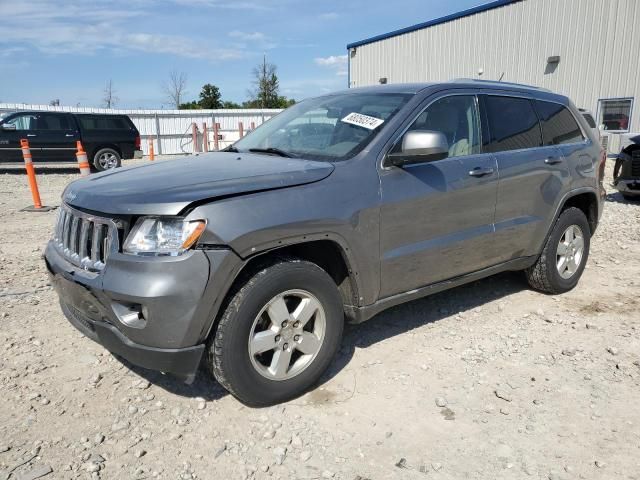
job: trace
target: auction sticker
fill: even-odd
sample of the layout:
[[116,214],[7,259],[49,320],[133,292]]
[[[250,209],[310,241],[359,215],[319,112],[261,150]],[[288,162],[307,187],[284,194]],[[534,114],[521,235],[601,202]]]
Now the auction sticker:
[[367,129],[372,130],[384,123],[384,120],[374,117],[358,113],[352,112],[343,118],[341,121],[347,123],[362,127]]

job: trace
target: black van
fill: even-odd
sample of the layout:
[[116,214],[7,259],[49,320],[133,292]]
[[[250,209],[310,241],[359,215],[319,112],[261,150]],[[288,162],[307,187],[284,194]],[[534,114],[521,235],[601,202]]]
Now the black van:
[[12,113],[0,119],[0,163],[22,161],[22,154],[20,148],[20,140],[26,137],[29,141],[34,162],[52,161],[61,162],[75,162],[76,141],[80,140],[94,169],[100,171],[119,167],[122,160],[141,156],[139,132],[129,117],[124,115],[79,114],[63,112],[48,112],[29,111]]

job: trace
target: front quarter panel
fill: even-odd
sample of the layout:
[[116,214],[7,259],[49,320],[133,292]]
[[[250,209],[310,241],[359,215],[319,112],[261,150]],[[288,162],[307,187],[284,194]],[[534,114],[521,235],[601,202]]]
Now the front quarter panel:
[[373,162],[360,158],[361,162],[354,159],[336,164],[335,171],[327,178],[316,183],[222,199],[196,208],[189,214],[189,218],[206,218],[208,223],[206,231],[199,242],[204,245],[228,245],[244,260],[259,253],[293,244],[319,240],[332,240],[341,246],[356,280],[361,304],[372,303],[377,297],[379,286],[378,196],[379,192],[379,181]]

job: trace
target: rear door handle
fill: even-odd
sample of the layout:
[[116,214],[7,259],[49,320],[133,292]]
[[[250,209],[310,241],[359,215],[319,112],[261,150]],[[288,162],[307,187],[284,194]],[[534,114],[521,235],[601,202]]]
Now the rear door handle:
[[469,172],[469,176],[478,177],[482,177],[484,176],[493,174],[494,170],[493,168],[488,167],[484,168],[480,167],[477,167],[470,171]]
[[544,160],[545,164],[550,165],[554,165],[562,162],[563,161],[562,158],[556,157],[549,157],[551,158],[547,158]]
[[75,135],[73,134],[67,134],[69,133],[65,134],[65,137],[75,137]]
[[27,134],[27,137],[35,137],[38,135],[34,134]]

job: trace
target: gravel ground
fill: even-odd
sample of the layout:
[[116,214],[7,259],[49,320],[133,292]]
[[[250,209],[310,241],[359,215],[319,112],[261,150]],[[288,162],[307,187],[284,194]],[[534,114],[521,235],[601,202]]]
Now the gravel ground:
[[[0,169],[0,424],[0,480],[45,478],[170,479],[296,478],[376,479],[640,479],[640,317],[637,310],[640,288],[640,204],[626,203],[618,193],[610,194],[583,279],[575,290],[562,296],[546,296],[529,290],[520,273],[503,274],[386,311],[364,325],[348,327],[337,359],[320,387],[293,402],[255,411],[242,405],[202,372],[191,387],[161,374],[123,365],[100,346],[83,337],[64,318],[46,276],[41,254],[57,213],[26,213],[19,210],[32,203],[22,168]],[[44,204],[57,205],[64,185],[78,176],[76,167],[39,169],[38,180]]]

